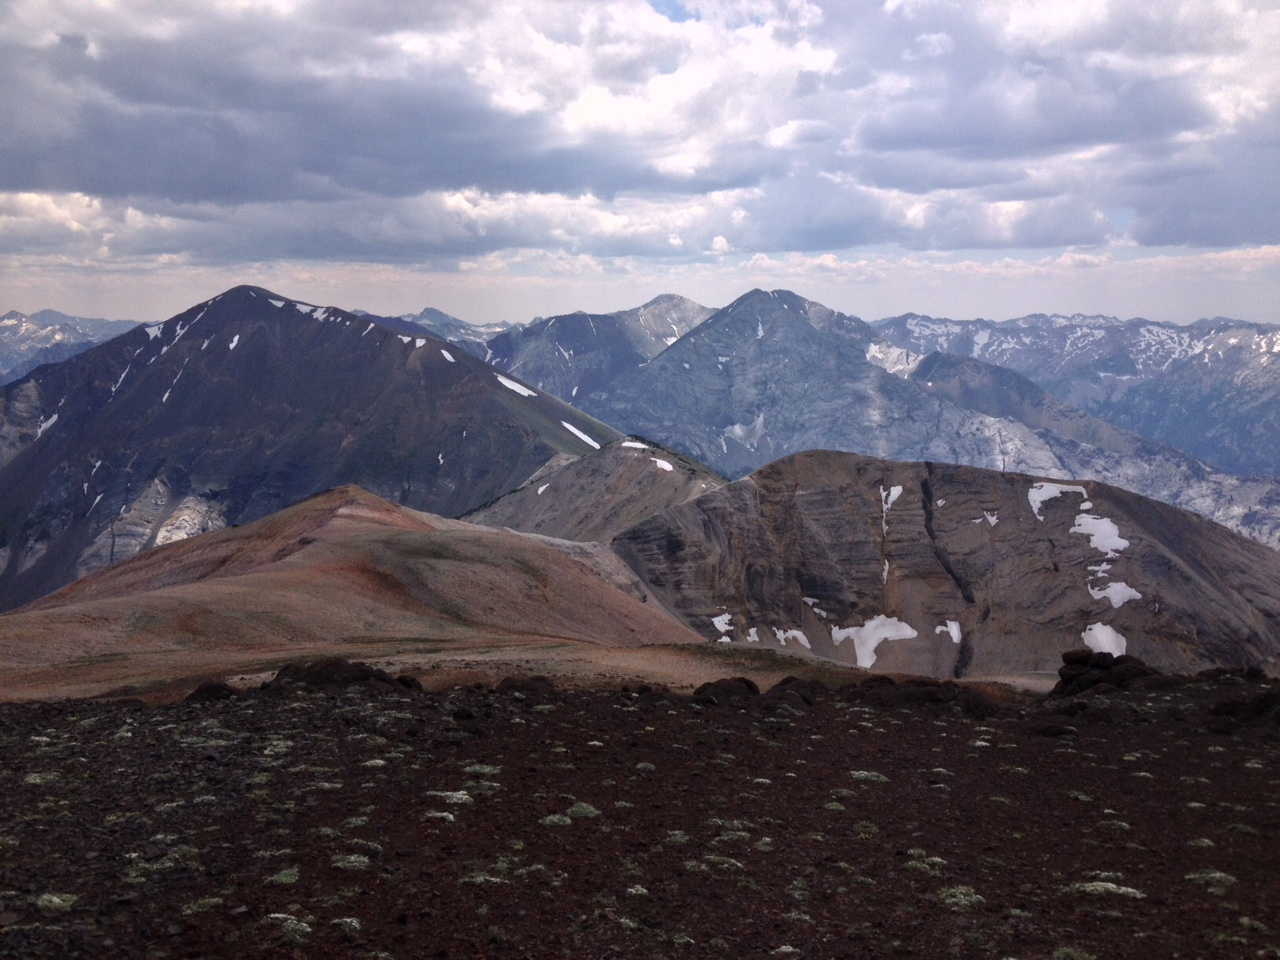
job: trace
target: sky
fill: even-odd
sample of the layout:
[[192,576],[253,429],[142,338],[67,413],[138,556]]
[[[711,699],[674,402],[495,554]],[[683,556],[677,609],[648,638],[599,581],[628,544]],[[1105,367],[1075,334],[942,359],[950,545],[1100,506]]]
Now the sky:
[[908,312],[1002,319],[1032,312],[1097,313],[1183,322],[1218,315],[1280,323],[1280,3],[1224,0],[832,0],[524,0],[0,0],[0,308],[159,320],[237,283],[256,283],[297,299],[397,315],[432,306],[473,322],[517,321],[574,310],[622,310],[669,291],[718,307],[754,287],[785,288],[866,320]]

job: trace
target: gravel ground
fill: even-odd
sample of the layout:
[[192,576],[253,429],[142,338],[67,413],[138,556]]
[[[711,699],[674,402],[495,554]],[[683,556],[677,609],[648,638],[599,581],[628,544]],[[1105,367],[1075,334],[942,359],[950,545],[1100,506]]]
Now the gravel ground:
[[731,683],[694,698],[650,688],[561,691],[530,681],[426,693],[384,681],[339,688],[279,687],[223,699],[162,705],[85,701],[0,705],[0,957],[780,957],[1205,958],[1280,957],[1280,751],[1276,682],[1219,672],[1194,678],[1150,678],[1127,691],[1052,700],[1009,694],[998,700],[951,685],[872,682],[834,693],[799,682],[769,696],[745,695]]

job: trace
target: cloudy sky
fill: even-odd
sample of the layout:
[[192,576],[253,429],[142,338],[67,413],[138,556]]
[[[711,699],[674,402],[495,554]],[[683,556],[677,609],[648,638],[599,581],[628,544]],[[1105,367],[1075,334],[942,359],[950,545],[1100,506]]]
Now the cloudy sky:
[[238,282],[257,282],[299,299],[399,313],[432,305],[474,321],[629,307],[667,291],[719,306],[753,286],[784,287],[869,319],[911,310],[960,317],[1084,311],[1182,321],[1219,314],[1280,323],[1280,3],[1239,0],[829,0],[524,0],[0,0],[0,307],[157,320]]

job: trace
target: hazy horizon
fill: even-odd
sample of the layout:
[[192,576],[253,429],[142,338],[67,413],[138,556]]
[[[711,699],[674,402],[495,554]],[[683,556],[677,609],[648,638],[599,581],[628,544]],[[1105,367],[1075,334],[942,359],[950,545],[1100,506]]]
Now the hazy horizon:
[[753,287],[785,288],[866,319],[907,313],[1004,319],[1034,312],[1104,314],[1184,323],[1217,315],[1280,322],[1280,11],[1274,3],[1224,0],[1162,5],[1106,0],[1067,5],[1025,0],[861,0],[845,3],[805,0],[544,0],[506,6],[458,0],[421,6],[382,1],[353,6],[333,0],[123,0],[104,6],[66,0],[15,0],[0,11],[0,308],[160,320],[237,283],[256,283],[298,298],[399,315],[431,306],[473,322],[520,321],[579,309],[613,311],[670,291],[716,306]]

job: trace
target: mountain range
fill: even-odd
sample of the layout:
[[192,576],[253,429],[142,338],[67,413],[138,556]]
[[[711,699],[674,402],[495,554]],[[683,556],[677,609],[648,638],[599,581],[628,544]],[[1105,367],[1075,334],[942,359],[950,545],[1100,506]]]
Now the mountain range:
[[[1017,371],[953,352],[916,353],[867,323],[786,291],[752,291],[717,311],[668,295],[630,311],[549,317],[461,346],[426,331],[461,321],[429,312],[387,319],[309,304],[245,285],[25,376],[0,391],[0,608],[63,612],[23,627],[50,637],[73,622],[108,622],[121,638],[134,628],[121,611],[142,604],[159,623],[224,622],[237,603],[269,619],[273,583],[329,582],[324,564],[398,585],[353,620],[324,612],[328,627],[306,625],[307,599],[287,600],[290,635],[337,643],[355,635],[403,641],[406,603],[433,624],[447,607],[454,622],[546,638],[537,616],[519,613],[499,588],[450,607],[446,590],[407,585],[426,568],[513,583],[529,573],[556,623],[584,622],[574,607],[602,602],[601,586],[547,592],[561,556],[589,569],[677,637],[803,654],[869,668],[947,677],[1044,674],[1071,645],[1140,657],[1165,669],[1273,663],[1280,652],[1280,553],[1150,497],[1180,504],[1272,544],[1280,540],[1280,498],[1274,478],[1243,480],[1072,406]],[[333,503],[346,533],[293,570],[310,533],[271,534],[331,523]],[[291,505],[335,487],[344,491],[298,512]],[[252,536],[219,529],[258,523]]]
[[352,482],[401,504],[446,515],[459,515],[510,491],[558,454],[578,455],[617,437],[616,431],[407,323],[360,318],[335,308],[306,305],[254,287],[237,287],[159,324],[142,326],[62,363],[45,367],[2,389],[0,407],[0,608],[9,608],[145,548],[210,529],[257,519],[315,492]]
[[20,378],[41,364],[59,362],[135,327],[134,321],[78,317],[46,309],[27,315],[13,309],[0,317],[0,385]]
[[884,342],[917,355],[945,352],[979,359],[1023,374],[1063,401],[1119,427],[1182,449],[1217,469],[1233,474],[1275,476],[1280,474],[1280,447],[1274,440],[1280,433],[1280,328],[1219,318],[1183,326],[1137,319],[1122,321],[1112,317],[1038,314],[1004,322],[981,320],[959,321],[909,314],[877,322],[876,329]]

